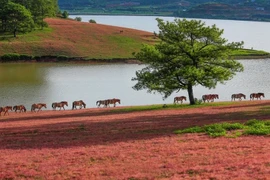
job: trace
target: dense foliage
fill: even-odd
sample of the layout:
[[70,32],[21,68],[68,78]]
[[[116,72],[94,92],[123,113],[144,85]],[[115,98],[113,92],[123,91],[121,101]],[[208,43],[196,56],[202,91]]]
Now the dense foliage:
[[205,25],[202,21],[197,20],[175,19],[174,22],[165,22],[161,19],[157,19],[158,23],[159,31],[157,35],[161,41],[153,46],[151,45],[145,45],[140,52],[135,54],[136,58],[148,65],[148,66],[136,72],[136,77],[132,79],[137,82],[133,88],[136,90],[141,90],[146,89],[150,92],[158,92],[164,95],[164,98],[166,98],[176,91],[183,89],[188,91],[190,104],[195,104],[195,99],[193,93],[193,87],[197,85],[201,85],[208,88],[215,88],[218,82],[223,83],[233,78],[236,73],[243,71],[243,66],[238,62],[234,60],[230,60],[229,56],[233,50],[241,48],[243,42],[236,42],[228,43],[226,39],[222,38],[223,30],[221,30],[214,25],[210,27]]
[[9,33],[9,32],[13,33],[14,37],[16,37],[16,33],[19,32],[23,33],[31,31],[35,28],[42,28],[48,25],[43,21],[45,17],[51,17],[55,16],[58,11],[58,1],[56,0],[2,0],[0,3],[0,32],[5,33]]

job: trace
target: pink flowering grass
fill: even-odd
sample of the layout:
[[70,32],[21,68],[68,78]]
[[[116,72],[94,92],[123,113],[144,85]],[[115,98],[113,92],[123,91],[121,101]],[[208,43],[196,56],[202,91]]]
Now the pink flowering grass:
[[[250,119],[259,119],[263,120],[270,119],[268,111],[270,105],[270,101],[257,101],[255,102],[244,102],[227,105],[211,107],[180,109],[168,109],[152,111],[130,112],[114,112],[109,108],[57,111],[43,111],[39,113],[12,113],[8,116],[0,116],[0,179],[107,179],[139,180],[144,179],[212,179],[269,179],[270,169],[270,136],[243,136],[235,138],[220,137],[212,138],[204,134],[188,134],[176,135],[172,131],[196,125],[201,125],[222,122],[244,122]],[[124,107],[113,108],[120,110]]]

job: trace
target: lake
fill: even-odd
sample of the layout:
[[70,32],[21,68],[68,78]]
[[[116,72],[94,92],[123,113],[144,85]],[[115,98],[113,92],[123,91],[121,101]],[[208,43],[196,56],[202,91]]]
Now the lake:
[[[136,83],[130,80],[135,76],[136,71],[142,69],[145,65],[129,64],[116,64],[98,65],[84,64],[62,63],[2,63],[0,66],[0,106],[24,104],[28,110],[33,103],[46,102],[49,110],[52,103],[64,100],[69,102],[69,110],[73,101],[81,99],[85,101],[88,107],[96,107],[96,101],[111,98],[120,98],[122,106],[137,105],[142,105],[172,103],[173,99],[176,95],[182,95],[187,96],[187,91],[182,91],[173,94],[168,99],[163,100],[161,94],[150,94],[145,91],[136,91],[131,88]],[[215,89],[208,89],[200,86],[194,87],[194,96],[200,99],[203,94],[211,93],[220,95],[219,101],[230,101],[231,94],[242,92],[248,96],[253,92],[264,92],[267,99],[270,95],[269,90],[270,83],[268,72],[270,68],[270,59],[262,60],[240,60],[246,70],[242,73],[239,73],[231,80],[224,85],[219,84]],[[226,36],[234,41],[238,41],[242,40],[249,43],[245,45],[258,49],[267,50],[270,46],[268,42],[269,23],[261,22],[235,21],[217,20],[206,20],[207,24],[215,23],[219,27],[225,29]],[[99,23],[105,24],[116,23],[112,25],[134,28],[149,31],[157,31],[155,17],[144,16],[134,17],[129,16],[125,17],[121,16],[81,16],[85,22],[90,19],[94,19]],[[265,26],[264,30],[256,28]],[[166,19],[170,20],[174,18],[167,17]],[[257,36],[254,36],[257,30]]]
[[[244,41],[245,45],[243,46],[246,48],[251,48],[259,50],[264,50],[270,53],[270,23],[268,22],[246,21],[226,20],[199,19],[209,26],[215,24],[219,28],[224,30],[223,37],[231,41],[239,42],[240,41]],[[136,29],[152,32],[158,32],[157,21],[154,19],[159,18],[163,19],[166,21],[172,21],[176,18],[172,17],[145,16],[109,16],[87,15],[70,15],[69,17],[74,19],[76,17],[81,17],[83,22],[87,22],[91,19],[94,19],[97,23],[118,26]]]

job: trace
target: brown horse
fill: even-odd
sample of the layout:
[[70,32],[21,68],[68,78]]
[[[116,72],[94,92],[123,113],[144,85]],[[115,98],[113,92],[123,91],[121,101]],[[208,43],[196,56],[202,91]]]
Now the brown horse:
[[14,107],[13,105],[13,110],[17,113],[18,110],[21,114],[21,112],[26,112],[26,109],[24,105],[15,105]]
[[57,110],[56,109],[58,106],[60,111],[62,107],[65,111],[64,105],[65,106],[68,106],[68,102],[66,101],[62,101],[60,102],[56,102],[52,103],[52,106],[53,110]]
[[2,112],[4,112],[4,115],[9,114],[8,112],[9,110],[12,111],[12,106],[6,106],[2,108]]
[[78,101],[74,101],[72,105],[72,109],[78,109],[75,107],[80,106],[80,109],[82,109],[82,107],[86,108],[86,104],[82,101],[84,100],[80,100]]
[[96,103],[96,104],[99,108],[102,104],[104,106],[102,107],[107,107],[109,105],[109,101],[107,100],[98,100]]
[[251,93],[250,96],[250,100],[254,100],[256,97],[257,101],[259,98],[261,101],[261,97],[265,97],[264,94],[265,93]]
[[244,93],[239,93],[237,94],[232,94],[231,97],[231,101],[235,100],[234,101],[236,100],[234,99],[239,99],[240,102],[242,99],[242,98],[246,99],[246,95],[242,94]]
[[35,109],[38,109],[37,113],[39,111],[41,111],[42,107],[47,108],[45,103],[39,103],[37,104],[32,104],[31,108],[31,112],[34,112],[32,111],[36,112]]
[[178,103],[180,101],[182,105],[183,101],[186,101],[186,97],[184,96],[178,96],[180,97],[175,97],[174,100],[174,104]]
[[210,102],[214,102],[214,99],[219,99],[219,95],[217,94],[205,94],[207,95],[203,95],[202,98],[203,102],[207,102],[205,101],[209,102],[212,101]]
[[108,99],[104,101],[107,101],[109,107],[110,103],[111,104],[115,105],[113,106],[116,107],[116,103],[120,104],[120,99],[112,98],[114,99]]

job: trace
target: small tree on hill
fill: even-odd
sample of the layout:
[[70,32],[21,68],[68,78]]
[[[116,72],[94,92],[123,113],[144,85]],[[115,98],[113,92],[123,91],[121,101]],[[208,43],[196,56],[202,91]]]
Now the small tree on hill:
[[150,92],[158,92],[164,95],[163,98],[166,98],[171,95],[174,91],[178,91],[184,89],[188,91],[189,100],[191,105],[196,103],[193,92],[193,87],[197,85],[201,85],[208,88],[215,88],[218,82],[223,83],[233,78],[236,72],[240,72],[243,71],[243,66],[237,61],[230,59],[230,55],[231,51],[242,47],[243,42],[237,42],[227,43],[227,40],[221,37],[224,31],[219,29],[214,25],[210,27],[205,25],[202,21],[195,20],[175,19],[174,22],[165,22],[161,19],[157,19],[159,30],[158,36],[161,42],[153,46],[151,45],[144,45],[140,52],[136,53],[134,56],[148,66],[136,72],[136,77],[131,79],[138,82],[132,87],[136,90],[146,89]]

